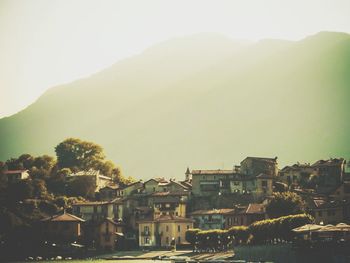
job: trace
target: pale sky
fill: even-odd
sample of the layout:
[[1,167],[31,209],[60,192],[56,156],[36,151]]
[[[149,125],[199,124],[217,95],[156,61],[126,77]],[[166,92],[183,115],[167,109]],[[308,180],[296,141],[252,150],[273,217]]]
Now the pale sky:
[[350,32],[350,0],[233,0],[229,1],[181,0],[170,1],[164,0],[123,0],[119,1],[99,0],[21,0],[0,0],[0,117],[11,115],[21,110],[37,99],[48,88],[83,77],[106,67],[121,59],[138,53],[155,43],[175,37],[204,32],[217,32],[236,39],[258,40],[264,38],[275,38],[297,40],[320,31],[333,31]]

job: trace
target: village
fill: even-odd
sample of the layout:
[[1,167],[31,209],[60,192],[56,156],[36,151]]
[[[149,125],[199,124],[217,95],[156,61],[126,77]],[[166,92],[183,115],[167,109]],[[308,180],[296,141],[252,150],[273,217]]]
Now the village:
[[[336,159],[320,160],[312,164],[304,164],[298,163],[279,168],[277,157],[273,158],[259,157],[247,157],[229,170],[197,170],[185,169],[182,181],[171,178],[153,178],[146,181],[137,181],[124,186],[118,185],[109,177],[96,170],[80,171],[67,175],[67,180],[79,177],[93,178],[96,195],[91,200],[77,201],[66,207],[57,213],[40,220],[38,230],[44,238],[47,246],[85,248],[103,251],[116,251],[136,249],[158,250],[163,249],[192,249],[188,233],[195,229],[199,231],[229,230],[233,227],[247,227],[259,221],[271,219],[267,209],[276,193],[294,193],[304,201],[304,213],[313,218],[313,224],[320,227],[341,224],[350,223],[350,175],[346,161],[342,158]],[[9,170],[4,172],[9,181],[27,180],[31,176],[27,170]],[[350,239],[347,231],[345,238]],[[312,231],[308,229],[302,233]]]

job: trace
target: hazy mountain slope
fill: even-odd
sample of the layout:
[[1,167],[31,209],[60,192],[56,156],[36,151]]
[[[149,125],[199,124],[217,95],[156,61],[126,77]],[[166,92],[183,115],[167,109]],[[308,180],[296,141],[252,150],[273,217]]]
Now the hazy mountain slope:
[[188,164],[196,168],[231,166],[247,155],[279,156],[281,162],[285,163],[300,160],[311,161],[332,156],[350,157],[348,134],[350,130],[349,118],[350,48],[350,38],[347,34],[323,32],[298,42],[287,42],[274,40],[262,41],[253,45],[242,46],[220,36],[200,35],[162,43],[131,59],[121,62],[102,72],[84,80],[80,80],[65,86],[52,89],[29,108],[14,116],[0,120],[0,160],[24,152],[40,153],[53,151],[53,146],[66,137],[73,136],[94,140],[104,146],[109,157],[122,165],[126,173],[141,178],[153,176],[180,176]]

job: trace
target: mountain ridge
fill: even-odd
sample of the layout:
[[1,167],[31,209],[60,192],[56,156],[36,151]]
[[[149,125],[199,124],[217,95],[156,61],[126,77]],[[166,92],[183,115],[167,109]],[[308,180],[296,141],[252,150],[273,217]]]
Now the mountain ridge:
[[[4,138],[0,144],[0,161],[25,152],[36,154],[53,153],[54,146],[67,137],[78,137],[99,143],[105,148],[107,156],[125,168],[125,173],[139,178],[148,178],[152,176],[181,177],[187,166],[199,168],[219,168],[223,162],[230,167],[248,155],[280,156],[281,162],[310,161],[331,156],[350,157],[349,144],[346,135],[350,128],[343,120],[349,117],[347,104],[349,76],[350,40],[349,34],[322,32],[299,41],[264,40],[253,44],[231,47],[225,41],[219,54],[214,54],[217,48],[211,49],[204,44],[194,50],[202,41],[197,39],[194,47],[184,46],[185,52],[174,50],[173,46],[157,54],[157,46],[125,61],[118,62],[107,69],[83,79],[49,90],[32,105],[19,113],[0,120],[0,138]],[[191,37],[187,37],[185,42],[191,42]],[[160,45],[170,45],[171,40]]]

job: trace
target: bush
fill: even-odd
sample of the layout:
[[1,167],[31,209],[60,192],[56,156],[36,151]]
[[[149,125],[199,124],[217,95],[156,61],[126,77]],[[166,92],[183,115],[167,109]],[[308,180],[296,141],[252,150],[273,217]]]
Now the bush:
[[269,219],[255,222],[249,226],[249,231],[252,235],[252,237],[249,241],[252,243],[261,243],[272,242],[277,239],[278,240],[289,241],[293,238],[293,233],[291,230],[297,227],[313,222],[313,218],[311,216],[304,214],[299,214],[297,215],[293,215],[285,216],[273,219]]
[[40,201],[40,202],[38,206],[41,212],[45,213],[46,214],[52,215],[56,213],[57,213],[58,209],[58,208],[54,203],[44,200]]
[[228,234],[230,237],[230,239],[235,241],[235,244],[239,244],[246,243],[248,239],[250,234],[249,230],[247,226],[233,226],[228,230]]

